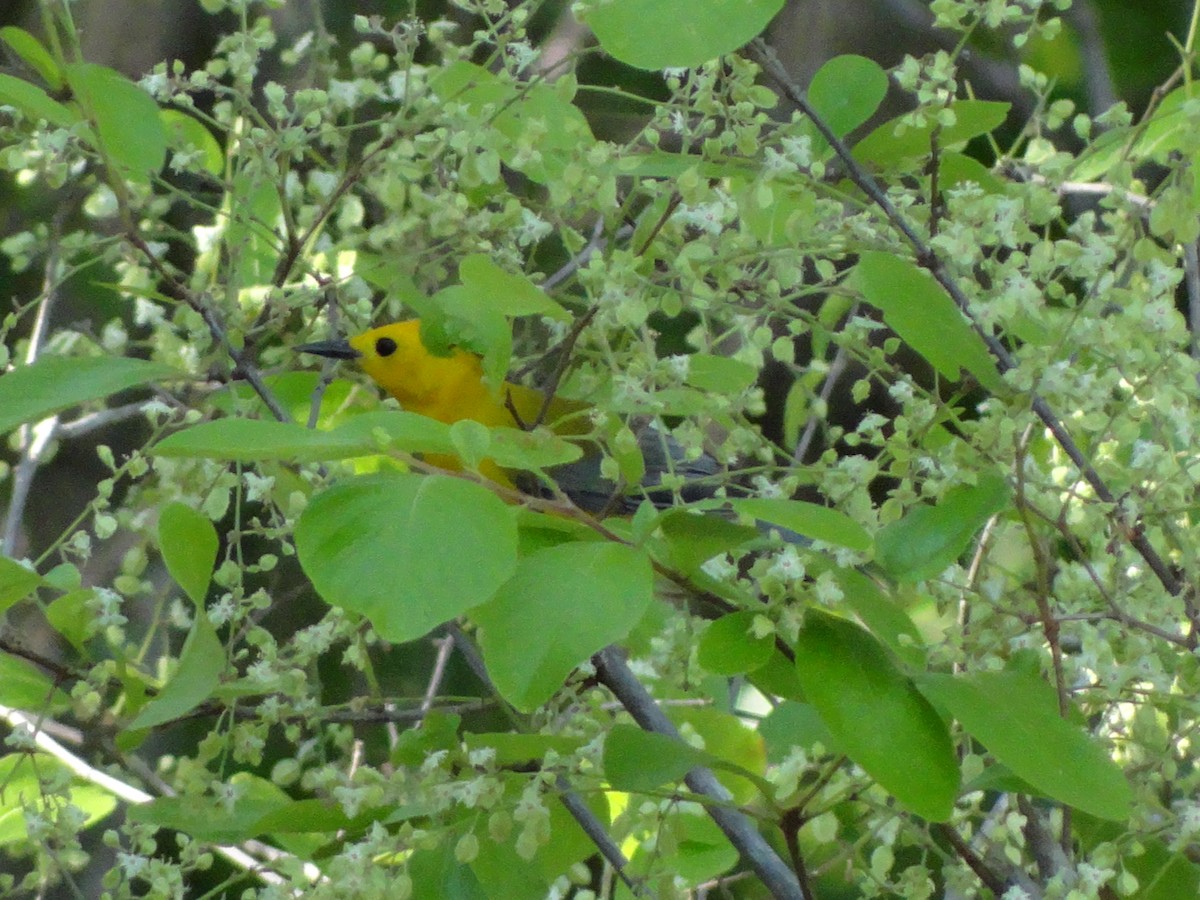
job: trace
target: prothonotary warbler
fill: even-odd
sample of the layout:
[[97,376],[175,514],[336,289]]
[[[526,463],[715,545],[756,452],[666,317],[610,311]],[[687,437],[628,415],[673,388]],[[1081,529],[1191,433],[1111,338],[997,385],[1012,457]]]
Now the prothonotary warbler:
[[[410,320],[380,326],[348,339],[303,344],[296,350],[329,358],[353,360],[407,410],[450,424],[468,418],[488,426],[527,427],[537,421],[544,402],[543,392],[508,382],[497,388],[487,385],[479,356],[463,349],[453,349],[448,356],[434,355],[422,341],[419,320]],[[685,499],[698,499],[711,493],[712,483],[701,486],[696,482],[715,475],[719,467],[710,456],[686,461],[681,447],[669,437],[645,428],[638,440],[646,462],[642,493],[660,505],[670,502],[670,494],[660,487],[660,477],[671,470],[680,475],[688,486],[682,493]],[[593,446],[575,463],[557,467],[551,473],[560,489],[580,507],[592,511],[611,508],[616,485],[601,477],[599,450]],[[587,429],[586,404],[553,397],[544,417],[545,424],[562,435],[578,434]],[[525,479],[514,479],[486,459],[480,467],[481,473],[503,484],[537,489]],[[425,458],[431,464],[450,469],[462,468],[456,457],[430,455]],[[636,504],[638,497],[618,499],[617,509]]]

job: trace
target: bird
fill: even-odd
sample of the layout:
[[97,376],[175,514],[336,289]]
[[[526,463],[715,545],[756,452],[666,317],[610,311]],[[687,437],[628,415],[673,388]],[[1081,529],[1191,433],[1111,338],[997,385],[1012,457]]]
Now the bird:
[[[681,477],[680,499],[686,502],[712,497],[720,465],[708,453],[691,458],[671,436],[646,424],[636,432],[645,462],[645,477],[634,493],[621,492],[619,485],[601,475],[602,452],[594,442],[582,439],[590,425],[587,403],[555,396],[546,404],[544,393],[528,386],[505,382],[497,388],[486,381],[480,355],[455,346],[445,356],[432,353],[422,338],[419,318],[384,324],[352,337],[298,345],[296,351],[332,359],[353,361],[376,383],[408,410],[448,424],[470,419],[490,427],[526,428],[543,423],[560,436],[580,439],[585,453],[579,460],[552,468],[548,473],[562,493],[583,511],[630,513],[643,498],[662,508],[674,504],[676,494],[662,486],[662,477],[669,472]],[[506,471],[487,459],[480,464],[479,472],[497,483],[543,498],[549,496],[548,488],[529,473]],[[449,470],[462,469],[461,460],[446,454],[427,454],[427,463]]]

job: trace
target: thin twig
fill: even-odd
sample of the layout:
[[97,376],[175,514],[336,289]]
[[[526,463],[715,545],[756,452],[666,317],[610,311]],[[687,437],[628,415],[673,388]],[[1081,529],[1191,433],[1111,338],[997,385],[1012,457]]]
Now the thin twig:
[[[708,767],[698,766],[689,771],[684,779],[690,789],[710,801],[705,804],[705,810],[755,872],[772,897],[782,900],[805,900],[806,895],[796,875],[780,857],[744,814],[732,805],[732,797]],[[640,727],[647,731],[681,740],[679,732],[632,672],[616,648],[611,646],[601,651],[593,658],[599,679],[621,702]]]

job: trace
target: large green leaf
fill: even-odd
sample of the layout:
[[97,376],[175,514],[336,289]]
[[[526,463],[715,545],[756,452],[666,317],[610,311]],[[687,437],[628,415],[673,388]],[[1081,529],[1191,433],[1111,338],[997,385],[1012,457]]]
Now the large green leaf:
[[916,581],[936,575],[954,562],[989,518],[1005,508],[1009,499],[1009,490],[1005,479],[997,473],[985,473],[976,485],[965,486],[949,491],[937,506],[922,505],[910,511],[901,519],[880,530],[876,537],[876,560],[890,576],[902,581]]
[[747,498],[731,500],[730,504],[736,512],[747,515],[771,525],[776,525],[812,539],[862,552],[871,548],[871,536],[855,521],[839,511],[809,502],[780,498]]
[[933,151],[933,139],[936,131],[938,147],[944,149],[958,146],[973,138],[990,133],[1004,123],[1011,104],[999,101],[957,100],[946,107],[955,117],[954,125],[942,126],[937,118],[931,115],[923,125],[911,126],[903,115],[882,124],[854,147],[854,156],[861,162],[883,167],[911,167],[911,159],[930,155]]
[[642,550],[611,542],[570,542],[543,549],[521,560],[513,577],[500,587],[494,598],[469,613],[481,629],[479,639],[488,670],[500,694],[519,710],[530,711],[550,699],[575,667],[609,644],[624,637],[640,619],[653,598],[653,575],[649,560]]
[[716,556],[725,553],[760,537],[757,529],[728,521],[715,514],[706,514],[688,509],[669,509],[658,520],[664,538],[663,561],[674,568],[689,574],[698,571],[704,563]]
[[334,460],[374,454],[393,448],[415,453],[450,453],[453,447],[446,424],[414,413],[391,410],[383,410],[357,416],[331,431],[312,430],[296,424],[265,420],[230,418],[200,423],[171,435],[154,446],[154,455],[248,462],[279,461],[313,462]]
[[182,503],[174,502],[165,506],[161,512],[158,527],[159,544],[167,570],[196,606],[202,608],[217,556],[219,540],[212,522],[205,516]]
[[45,710],[47,703],[53,699],[57,703],[67,699],[57,688],[52,680],[31,664],[10,654],[0,654],[0,704],[18,709],[37,710]]
[[90,63],[78,63],[67,66],[65,74],[72,91],[95,126],[100,150],[107,160],[115,164],[124,176],[142,180],[159,172],[165,162],[167,145],[166,130],[160,117],[158,106],[150,95],[116,70]]
[[853,283],[862,293],[865,300],[882,312],[886,323],[902,340],[923,357],[946,378],[957,382],[963,368],[976,377],[988,390],[999,391],[1003,384],[995,364],[979,334],[972,328],[951,299],[929,273],[907,259],[885,252],[871,251],[862,253],[853,275]]
[[11,75],[0,73],[0,104],[12,106],[34,121],[44,120],[50,124],[61,127],[69,127],[80,119],[79,115],[60,103],[52,99],[42,88]]
[[605,776],[612,787],[622,791],[639,792],[650,791],[663,785],[680,781],[693,767],[712,764],[713,760],[710,755],[679,740],[665,735],[645,732],[632,725],[616,725],[605,738],[603,765]]
[[50,52],[30,33],[14,26],[0,27],[0,39],[44,80],[52,89],[57,90],[63,86],[62,76],[57,64]]
[[838,137],[843,137],[855,128],[867,121],[879,106],[887,92],[888,80],[885,71],[874,61],[861,56],[843,55],[828,60],[814,75],[808,89],[808,98],[817,113]]
[[758,669],[770,660],[774,647],[774,640],[770,635],[756,636],[752,631],[753,624],[759,614],[749,609],[725,615],[713,622],[702,635],[698,645],[698,662],[707,671],[721,675],[737,675]]
[[0,377],[0,435],[21,424],[37,421],[63,409],[90,400],[100,399],[129,388],[178,376],[173,369],[159,364],[121,357],[71,358],[66,357],[44,357],[34,364],[17,368]]
[[1060,716],[1054,690],[1036,674],[1022,671],[978,672],[960,676],[925,674],[916,679],[920,690],[951,713],[968,733],[980,741],[995,757],[1019,777],[1047,796],[1106,820],[1123,821],[1131,812],[1132,792],[1123,773],[1104,748]]
[[882,646],[865,631],[852,623],[819,611],[809,610],[795,647],[797,670],[806,696],[842,750],[910,810],[932,821],[946,821],[951,814],[959,784],[959,771],[947,727],[910,680],[897,669]]
[[275,812],[291,805],[291,798],[271,782],[247,772],[239,772],[229,777],[229,785],[234,788],[229,797],[197,796],[162,797],[129,808],[129,819],[186,833],[194,839],[219,843],[236,843],[250,839],[264,833],[258,823]]
[[697,66],[723,54],[735,51],[761,33],[783,6],[783,0],[614,0],[589,12],[585,20],[606,52],[626,64],[648,70]]
[[174,720],[194,709],[209,698],[218,685],[226,664],[224,649],[206,615],[202,612],[198,612],[191,631],[180,655],[178,666],[174,674],[157,696],[143,707],[126,730],[131,732],[148,728]]
[[485,254],[472,254],[463,258],[459,264],[459,276],[462,284],[478,302],[492,305],[508,316],[545,315],[560,319],[569,319],[569,315],[564,308],[524,276],[507,272]]
[[516,569],[517,530],[513,510],[480,485],[452,477],[392,473],[346,480],[315,496],[301,517],[295,532],[298,558],[320,596],[331,604],[364,615],[383,638],[398,643],[419,638],[433,628],[488,600]]

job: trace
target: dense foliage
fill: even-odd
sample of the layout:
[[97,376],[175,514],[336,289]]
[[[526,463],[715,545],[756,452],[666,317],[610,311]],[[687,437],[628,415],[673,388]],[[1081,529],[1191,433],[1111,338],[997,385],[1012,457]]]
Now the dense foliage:
[[[204,2],[231,25],[202,67],[165,62],[138,82],[81,57],[69,4],[44,0],[44,33],[0,29],[13,74],[0,72],[0,161],[11,196],[46,213],[0,242],[10,273],[41,271],[41,290],[18,296],[0,324],[0,425],[9,437],[0,597],[0,714],[11,728],[0,764],[0,894],[37,897],[101,870],[105,897],[664,897],[720,888],[737,897],[1195,897],[1200,883],[1192,738],[1198,723],[1196,503],[1200,302],[1192,33],[1180,42],[1180,68],[1136,117],[1122,104],[1087,116],[1036,66],[1073,42],[1049,2],[931,3],[952,49],[911,57],[889,72],[859,55],[831,58],[802,89],[761,35],[782,0],[614,0],[547,12],[540,3],[458,0],[438,18],[356,18],[350,44],[325,29],[282,34],[267,2]],[[416,315],[434,348],[468,347],[494,383],[513,378],[592,406],[577,436],[442,423],[398,410],[351,366],[315,368],[294,346]],[[553,468],[581,451],[630,496],[631,515],[591,515],[553,491]],[[989,43],[1021,53],[1022,121],[1008,101],[976,97],[962,61]],[[59,458],[80,446],[102,466],[65,516],[51,501]],[[662,478],[673,505],[639,498],[651,435],[681,469]],[[493,458],[543,490],[525,497],[475,472]],[[698,500],[681,470],[707,454],[719,464]],[[59,304],[82,285],[91,308],[62,315]],[[440,471],[421,457],[453,453],[466,471]]]

